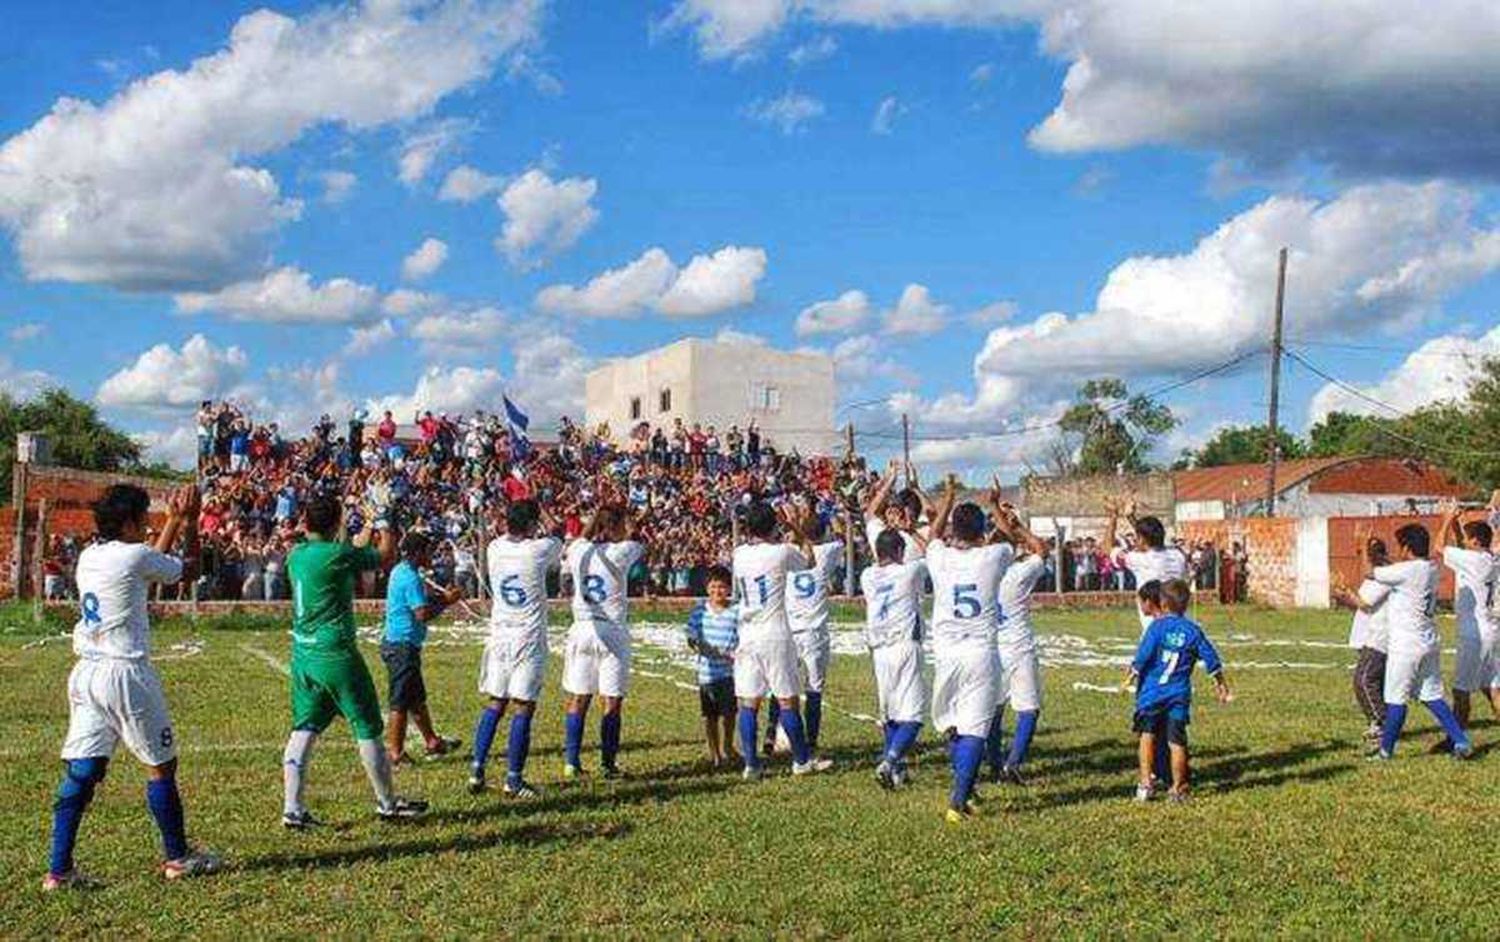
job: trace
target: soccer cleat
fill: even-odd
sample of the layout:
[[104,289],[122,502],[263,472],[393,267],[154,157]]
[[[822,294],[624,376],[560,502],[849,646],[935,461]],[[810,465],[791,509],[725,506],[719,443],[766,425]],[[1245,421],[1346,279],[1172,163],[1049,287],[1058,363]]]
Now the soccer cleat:
[[1450,754],[1455,751],[1455,745],[1451,739],[1444,737],[1444,738],[1432,744],[1426,752],[1430,755],[1439,755]]
[[1451,754],[1454,759],[1462,761],[1467,760],[1473,757],[1475,752],[1472,742],[1465,740],[1453,746]]
[[1391,761],[1394,757],[1393,753],[1385,751],[1383,748],[1377,747],[1365,755],[1366,761]]
[[576,782],[583,778],[585,773],[580,766],[565,763],[563,769],[563,779],[567,782]]
[[976,817],[980,815],[981,811],[981,803],[978,796],[974,795],[967,800],[964,805],[964,813],[971,817]]
[[101,883],[83,874],[75,868],[61,874],[47,873],[42,883],[42,890],[49,892],[60,890],[78,890],[83,891],[101,888]]
[[1377,741],[1382,737],[1383,729],[1381,724],[1372,722],[1366,729],[1363,734],[1363,738],[1368,741]]
[[435,747],[424,748],[424,760],[431,761],[449,755],[457,751],[462,744],[462,739],[450,737],[440,737]]
[[895,773],[893,765],[889,759],[882,758],[875,769],[875,777],[882,788],[888,791],[893,790],[897,787],[895,783]]
[[521,779],[512,780],[508,778],[502,789],[504,795],[514,799],[531,800],[540,798],[540,792],[530,784]]
[[798,763],[794,761],[792,765],[792,775],[799,776],[825,772],[832,768],[834,764],[832,760],[812,756],[806,763]]
[[744,781],[751,782],[758,782],[762,780],[764,776],[763,768],[759,766],[745,766],[742,772],[742,777]]
[[476,767],[471,767],[467,783],[467,789],[470,794],[477,795],[482,793],[487,789],[486,777],[483,769]]
[[894,787],[898,789],[903,788],[908,784],[911,778],[911,774],[904,760],[894,767],[892,776]]
[[1134,800],[1139,803],[1143,803],[1150,802],[1155,796],[1154,782],[1153,784],[1138,784],[1135,789]]
[[429,805],[426,800],[402,798],[398,797],[388,806],[377,806],[377,814],[380,819],[387,821],[409,820],[419,818],[427,813]]
[[769,737],[763,742],[762,752],[764,756],[771,757],[775,754],[776,742],[774,737]]
[[1028,783],[1022,776],[1017,766],[1007,765],[1001,768],[999,775],[998,782],[1018,786],[1025,787]]
[[601,768],[600,774],[602,779],[607,780],[617,780],[623,777],[624,773],[615,765],[606,765]]
[[291,830],[305,830],[319,826],[323,823],[318,820],[306,809],[299,811],[290,811],[284,812],[281,820],[284,828]]
[[161,872],[164,877],[171,880],[210,875],[218,872],[222,865],[220,859],[215,855],[199,850],[195,850],[176,860],[166,861],[161,864]]

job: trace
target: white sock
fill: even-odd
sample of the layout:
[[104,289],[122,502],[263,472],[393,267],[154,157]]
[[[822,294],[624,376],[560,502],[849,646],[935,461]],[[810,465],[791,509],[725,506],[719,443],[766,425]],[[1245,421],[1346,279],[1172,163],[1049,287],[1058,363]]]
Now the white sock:
[[380,807],[385,808],[391,807],[394,801],[394,790],[391,766],[383,743],[376,739],[360,739],[358,745],[360,759],[373,787]]
[[309,730],[294,730],[287,741],[283,758],[284,794],[284,811],[288,813],[301,813],[306,810],[303,801],[307,770],[317,733]]

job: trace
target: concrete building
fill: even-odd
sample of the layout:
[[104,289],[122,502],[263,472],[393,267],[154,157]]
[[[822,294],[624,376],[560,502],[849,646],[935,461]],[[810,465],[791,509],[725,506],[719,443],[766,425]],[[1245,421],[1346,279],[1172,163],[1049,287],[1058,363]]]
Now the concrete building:
[[838,449],[840,440],[834,429],[835,382],[832,358],[819,354],[780,351],[758,344],[688,338],[633,357],[613,360],[589,373],[586,383],[586,420],[591,427],[605,422],[618,440],[641,422],[670,428],[674,420],[715,426],[721,435],[733,424],[743,429],[754,418],[767,445],[783,450],[794,448],[805,454],[828,454]]

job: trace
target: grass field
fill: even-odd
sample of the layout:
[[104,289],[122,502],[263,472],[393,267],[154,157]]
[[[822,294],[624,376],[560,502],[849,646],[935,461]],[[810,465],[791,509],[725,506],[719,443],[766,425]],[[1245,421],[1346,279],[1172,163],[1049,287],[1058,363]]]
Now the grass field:
[[[464,760],[427,764],[397,773],[400,790],[433,800],[429,819],[406,825],[379,824],[345,726],[335,726],[314,755],[309,804],[333,826],[303,835],[280,829],[280,752],[286,731],[285,634],[165,626],[155,644],[182,748],[181,775],[191,838],[225,854],[229,872],[203,881],[167,885],[153,872],[160,846],[144,806],[141,771],[122,750],[83,827],[79,864],[108,885],[89,894],[41,894],[50,808],[66,714],[67,643],[15,632],[0,636],[0,795],[1,935],[436,936],[1108,936],[1495,937],[1500,753],[1466,764],[1422,754],[1435,735],[1430,717],[1416,710],[1396,763],[1363,762],[1341,615],[1206,610],[1205,625],[1228,659],[1236,702],[1216,706],[1203,683],[1195,716],[1196,800],[1188,806],[1131,804],[1133,756],[1127,695],[1113,691],[1136,629],[1125,611],[1042,614],[1046,702],[1027,789],[985,787],[985,816],[957,829],[943,823],[947,765],[928,731],[911,789],[883,794],[870,774],[878,733],[853,715],[874,711],[868,657],[835,656],[828,689],[823,751],[840,762],[834,775],[792,781],[782,763],[767,781],[751,785],[704,767],[692,674],[671,651],[642,642],[625,724],[624,780],[560,787],[560,657],[549,662],[548,692],[536,730],[531,773],[545,796],[530,805],[464,793]],[[470,635],[441,631],[425,657],[433,710],[441,726],[468,739],[476,710],[477,641]],[[1484,712],[1476,733],[1483,754],[1500,731]]]

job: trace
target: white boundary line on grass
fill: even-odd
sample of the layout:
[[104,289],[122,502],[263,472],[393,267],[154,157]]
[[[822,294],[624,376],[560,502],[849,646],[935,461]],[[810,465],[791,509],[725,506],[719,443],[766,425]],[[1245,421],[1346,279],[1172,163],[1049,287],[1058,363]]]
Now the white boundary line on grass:
[[239,645],[240,650],[260,660],[285,676],[290,676],[290,670],[287,664],[259,647],[245,643]]

